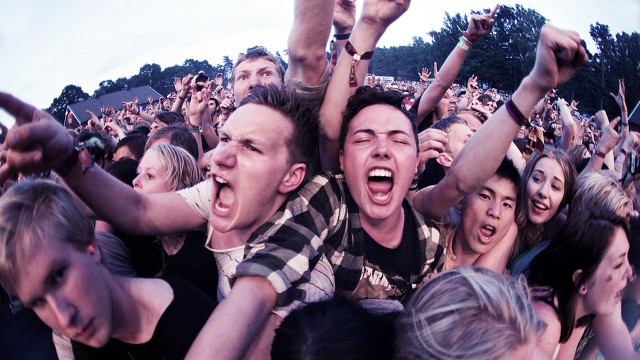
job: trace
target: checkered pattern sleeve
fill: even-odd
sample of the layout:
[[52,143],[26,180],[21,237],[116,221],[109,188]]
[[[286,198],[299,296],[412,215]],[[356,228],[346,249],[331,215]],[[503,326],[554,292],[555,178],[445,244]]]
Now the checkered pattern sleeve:
[[252,234],[245,251],[245,258],[236,269],[236,276],[259,276],[267,278],[277,292],[277,306],[285,306],[296,300],[305,299],[304,290],[300,289],[301,285],[309,282],[311,271],[321,258],[324,240],[340,227],[340,223],[347,215],[341,183],[331,176],[324,174],[313,178],[288,199],[287,203],[271,219]]
[[425,262],[421,272],[417,279],[411,281],[414,283],[418,283],[423,280],[421,279],[435,270],[440,271],[444,263],[446,250],[446,241],[445,236],[441,233],[437,224],[430,220],[423,218],[420,214],[415,211],[413,211],[416,221],[418,237],[425,256]]

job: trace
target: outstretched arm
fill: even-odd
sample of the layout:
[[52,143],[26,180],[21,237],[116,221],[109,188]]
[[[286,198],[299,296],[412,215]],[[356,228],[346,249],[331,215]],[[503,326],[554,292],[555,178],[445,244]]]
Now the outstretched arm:
[[[73,141],[64,128],[48,114],[6,93],[0,93],[0,106],[16,118],[16,125],[11,129],[3,146],[0,158],[0,183],[18,171],[41,172],[54,169],[62,176],[65,182],[100,218],[125,231],[132,233],[163,234],[189,230],[203,226],[205,221],[195,214],[181,197],[174,193],[169,193],[150,195],[142,195],[102,170],[98,165],[85,169],[74,155]],[[171,215],[167,214],[166,208],[172,208]]]
[[532,72],[524,79],[510,100],[495,113],[470,139],[456,158],[444,179],[435,186],[420,190],[416,195],[413,202],[415,209],[428,218],[439,219],[453,205],[483,184],[493,175],[504,157],[513,139],[522,125],[526,120],[526,116],[547,91],[568,80],[581,65],[586,62],[586,54],[577,33],[558,29],[547,25],[542,29],[537,48],[536,61]]
[[[342,121],[342,113],[346,108],[349,97],[354,94],[358,86],[363,86],[370,60],[365,58],[354,61],[354,56],[345,48],[338,60],[329,83],[326,95],[320,109],[321,132],[320,149],[321,166],[322,170],[337,171],[339,167],[338,155],[339,151],[339,138]],[[408,9],[411,0],[365,0],[363,10],[360,18],[357,22],[350,37],[349,42],[352,46],[351,51],[359,56],[374,50],[376,44],[388,27]]]
[[[418,124],[422,121],[428,113],[432,111],[448,89],[453,83],[469,51],[469,46],[465,43],[456,45],[450,54],[440,68],[434,80],[426,90],[420,100],[417,114]],[[493,18],[499,8],[499,4],[488,14],[480,15],[478,14],[472,15],[469,25],[465,33],[475,42],[491,33],[494,22]]]

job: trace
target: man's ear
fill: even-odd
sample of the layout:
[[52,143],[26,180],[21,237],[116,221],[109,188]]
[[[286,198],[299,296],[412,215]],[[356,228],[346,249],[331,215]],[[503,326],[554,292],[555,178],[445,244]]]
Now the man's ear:
[[339,159],[340,169],[343,173],[344,171],[344,154],[343,150],[340,150],[339,155]]
[[283,179],[278,189],[279,193],[285,194],[289,193],[293,191],[301,184],[304,179],[306,172],[306,164],[301,163],[297,163],[292,165],[287,173]]
[[443,152],[444,153],[440,153],[436,158],[436,162],[443,166],[448,168],[450,167],[453,160],[451,156],[447,153]]

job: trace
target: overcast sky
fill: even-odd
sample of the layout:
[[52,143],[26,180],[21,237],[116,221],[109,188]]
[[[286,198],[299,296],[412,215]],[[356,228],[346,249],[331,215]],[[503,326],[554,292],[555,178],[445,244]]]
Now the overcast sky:
[[[76,0],[22,0],[18,1],[2,0],[0,4],[0,91],[9,92],[41,108],[47,108],[67,84],[79,85],[87,93],[92,94],[98,87],[100,81],[135,75],[145,63],[157,63],[163,68],[182,63],[186,59],[207,60],[213,65],[221,63],[224,55],[234,58],[249,47],[260,44],[274,52],[284,50],[292,18],[294,0],[236,0],[228,1],[184,0],[180,1],[148,0],[114,0],[110,1]],[[593,0],[579,1],[521,0],[500,2],[512,6],[517,3],[536,10],[558,27],[576,30],[587,42],[590,52],[596,50],[588,34],[589,25],[598,22],[609,25],[612,34],[624,31],[628,33],[640,30],[640,0]],[[391,26],[381,40],[378,46],[409,45],[413,36],[425,36],[428,31],[441,28],[445,13],[467,13],[471,10],[494,7],[496,2],[484,0],[468,1],[438,1],[414,0],[407,13]],[[14,121],[6,113],[0,112],[0,121],[8,125]],[[359,11],[363,0],[357,0]]]

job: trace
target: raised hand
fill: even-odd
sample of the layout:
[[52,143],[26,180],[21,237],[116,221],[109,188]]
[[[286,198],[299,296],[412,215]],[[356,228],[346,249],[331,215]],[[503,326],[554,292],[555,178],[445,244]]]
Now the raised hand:
[[478,89],[477,76],[473,75],[468,79],[467,88],[467,92],[471,95],[477,91]]
[[362,12],[361,19],[362,22],[370,25],[381,26],[386,29],[389,25],[399,18],[409,8],[410,0],[365,0]]
[[89,110],[86,110],[86,113],[91,117],[88,121],[88,125],[93,129],[102,130],[103,126],[102,122],[94,113]]
[[429,159],[437,157],[441,153],[445,151],[445,147],[448,142],[448,137],[445,132],[437,129],[429,128],[423,131],[418,134],[419,142],[419,159],[418,172],[421,173],[425,170],[425,164]]
[[487,14],[475,14],[471,16],[471,20],[467,29],[467,32],[474,42],[490,34],[492,30],[495,21],[493,18],[499,8],[499,4],[496,4],[495,8],[491,12]]
[[623,136],[616,131],[615,127],[620,121],[620,117],[617,117],[609,123],[609,125],[602,128],[599,140],[597,144],[598,150],[605,154],[612,150],[618,143],[623,137]]
[[427,68],[422,68],[422,71],[419,73],[418,74],[419,77],[422,82],[426,82],[431,74]]
[[335,29],[336,34],[345,34],[351,32],[355,24],[356,7],[355,0],[336,0],[335,3],[333,18],[333,25]]
[[561,30],[550,25],[545,25],[542,29],[536,52],[536,59],[534,67],[530,75],[535,85],[539,87],[538,91],[543,91],[542,95],[546,92],[569,80],[576,70],[582,66],[587,60],[586,52],[584,48],[581,44],[579,34],[573,31]]
[[611,93],[610,91],[610,94],[614,99],[622,111],[625,112],[627,111],[626,103],[625,98],[625,88],[624,79],[619,79],[618,84],[619,82],[619,90],[617,94]]
[[577,107],[579,103],[579,101],[573,100],[572,101],[570,106],[571,110],[576,111],[578,110],[578,107]]
[[223,83],[223,78],[221,73],[217,73],[214,78],[213,82],[216,87],[221,87]]
[[202,118],[206,117],[210,117],[209,109],[208,105],[208,101],[213,91],[213,81],[207,81],[204,86],[202,90],[197,91],[195,86],[192,87],[192,94],[191,101],[189,104],[189,120],[192,126],[201,126]]
[[180,93],[180,92],[182,89],[182,81],[180,78],[176,77],[173,82],[176,93]]
[[0,182],[4,182],[7,178],[18,171],[39,173],[47,170],[60,168],[71,153],[73,148],[73,139],[67,134],[66,129],[47,113],[36,108],[7,93],[0,92],[0,107],[7,111],[11,115],[15,117],[15,126],[9,130],[0,154]]

